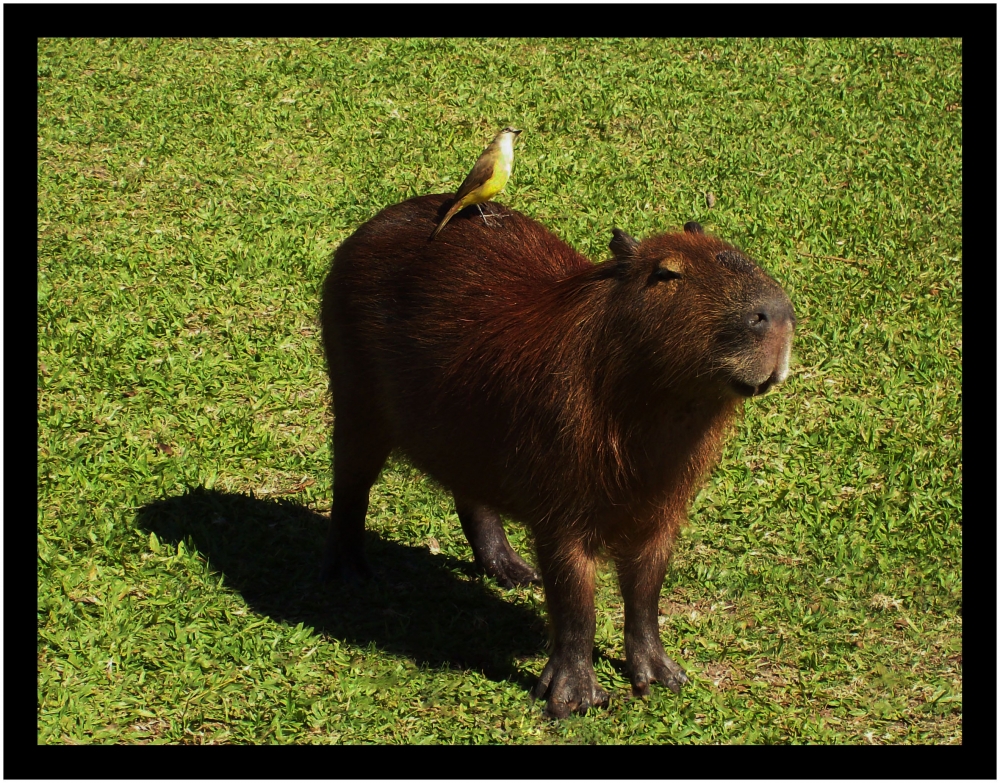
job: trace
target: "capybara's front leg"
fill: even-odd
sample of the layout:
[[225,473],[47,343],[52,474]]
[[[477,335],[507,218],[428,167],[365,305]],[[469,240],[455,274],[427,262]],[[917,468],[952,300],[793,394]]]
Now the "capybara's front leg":
[[648,695],[650,681],[662,682],[676,694],[688,679],[682,668],[666,655],[660,638],[658,624],[658,600],[669,558],[669,544],[650,542],[627,553],[616,553],[615,558],[621,590],[625,606],[625,650],[627,667],[634,693],[640,696]]
[[589,707],[607,705],[609,695],[598,685],[592,662],[593,648],[596,624],[594,602],[594,560],[582,547],[568,551],[552,542],[538,542],[539,563],[541,567],[553,643],[551,656],[544,669],[534,692],[535,697],[547,699],[546,713],[551,717],[562,718],[573,712],[586,712]]
[[507,539],[499,513],[491,507],[456,497],[455,501],[456,509],[464,532],[473,550],[476,563],[481,570],[507,588],[539,582],[540,578],[537,572],[515,552]]

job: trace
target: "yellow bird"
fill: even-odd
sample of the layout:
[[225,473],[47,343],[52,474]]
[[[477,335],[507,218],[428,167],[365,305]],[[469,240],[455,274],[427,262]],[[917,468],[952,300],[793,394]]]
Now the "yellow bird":
[[429,238],[433,240],[455,214],[467,206],[476,204],[482,216],[482,209],[481,205],[500,193],[506,185],[512,170],[514,140],[521,130],[508,126],[498,133],[482,154],[455,194],[454,202]]

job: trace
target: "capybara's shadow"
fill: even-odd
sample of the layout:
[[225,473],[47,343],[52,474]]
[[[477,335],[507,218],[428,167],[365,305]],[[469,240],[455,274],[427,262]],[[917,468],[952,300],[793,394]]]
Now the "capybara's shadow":
[[363,646],[373,643],[380,649],[434,667],[447,666],[478,670],[491,679],[515,681],[527,690],[535,679],[518,664],[518,658],[536,656],[544,650],[545,624],[538,611],[510,600],[478,578],[463,578],[475,573],[470,552],[469,562],[384,539],[369,531],[365,544],[376,578],[360,585],[329,585],[321,582],[318,570],[329,518],[291,501],[262,499],[197,487],[183,495],[152,502],[139,509],[138,524],[164,541],[190,543],[208,562],[210,569],[223,575],[225,585],[239,592],[254,611],[286,624],[304,623],[323,635]]

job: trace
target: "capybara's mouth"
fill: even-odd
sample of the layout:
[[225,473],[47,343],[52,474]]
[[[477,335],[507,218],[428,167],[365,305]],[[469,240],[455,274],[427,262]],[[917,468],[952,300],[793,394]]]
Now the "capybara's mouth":
[[761,384],[755,386],[735,379],[731,380],[731,386],[740,396],[747,397],[751,397],[763,395],[773,386],[777,384],[777,371]]
[[731,382],[732,389],[738,394],[743,397],[752,397],[758,394],[758,389],[761,387],[756,387],[734,379]]

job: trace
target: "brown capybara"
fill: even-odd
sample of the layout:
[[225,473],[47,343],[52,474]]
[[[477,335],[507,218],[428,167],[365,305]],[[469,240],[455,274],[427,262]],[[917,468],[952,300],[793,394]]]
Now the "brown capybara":
[[625,653],[634,693],[645,694],[655,679],[677,692],[687,677],[665,653],[657,630],[658,599],[672,546],[693,492],[716,459],[725,430],[747,399],[786,379],[795,320],[792,305],[781,287],[740,251],[689,223],[684,231],[638,241],[616,229],[610,245],[614,258],[594,265],[532,219],[495,203],[485,221],[472,209],[459,214],[434,243],[427,240],[450,198],[442,194],[414,198],[387,208],[359,228],[336,250],[323,292],[322,325],[334,407],[333,504],[324,569],[329,578],[353,580],[369,574],[362,545],[369,490],[394,447],[453,493],[458,515],[479,567],[506,587],[538,580],[538,574],[508,545],[500,513],[525,522],[532,531],[551,624],[553,647],[534,694],[548,700],[547,713],[556,717],[608,702],[593,670],[595,559],[604,551],[614,560],[625,605]]

